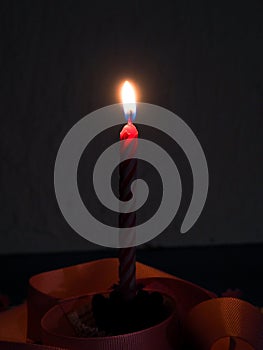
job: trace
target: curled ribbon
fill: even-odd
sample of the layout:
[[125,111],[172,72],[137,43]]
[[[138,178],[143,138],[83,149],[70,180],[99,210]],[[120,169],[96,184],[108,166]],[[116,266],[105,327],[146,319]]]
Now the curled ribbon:
[[[19,331],[27,320],[27,337],[16,337],[9,334],[7,325],[8,313],[15,310],[6,311],[0,318],[0,326],[5,324],[5,334],[0,332],[0,349],[15,350],[52,350],[64,348],[72,349],[81,348],[110,350],[123,348],[132,350],[159,349],[165,350],[180,349],[183,338],[176,342],[169,342],[168,334],[176,334],[177,339],[181,335],[188,339],[190,337],[196,346],[203,350],[263,350],[262,336],[263,332],[263,316],[258,309],[246,302],[235,298],[216,298],[215,294],[187,281],[181,279],[140,263],[136,265],[138,282],[143,284],[149,289],[158,291],[170,296],[176,303],[176,316],[169,320],[170,324],[163,322],[151,331],[133,333],[129,335],[117,336],[118,341],[113,344],[111,338],[105,339],[102,346],[97,344],[96,338],[92,338],[92,347],[87,347],[88,339],[79,338],[78,346],[74,348],[74,338],[70,337],[62,339],[52,329],[47,332],[41,329],[41,319],[48,321],[48,316],[61,302],[76,298],[81,295],[98,293],[109,290],[118,279],[118,259],[104,259],[43,273],[32,277],[29,282],[29,293],[27,303],[27,317],[23,318],[18,326]],[[47,341],[48,337],[40,336],[45,333],[50,335],[51,343]],[[174,320],[180,321],[179,326]],[[32,344],[41,342],[43,345]],[[16,317],[13,313],[13,321]]]
[[263,318],[258,309],[247,302],[239,299],[228,297],[230,298],[217,298],[202,302],[193,308],[190,312],[188,318],[188,325],[191,336],[194,340],[194,343],[202,350],[261,350],[263,349]]

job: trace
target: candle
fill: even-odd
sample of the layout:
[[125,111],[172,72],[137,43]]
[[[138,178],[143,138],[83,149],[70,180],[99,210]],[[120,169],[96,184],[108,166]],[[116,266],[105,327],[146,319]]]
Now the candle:
[[[125,162],[121,162],[119,169],[120,180],[119,183],[119,197],[121,201],[127,201],[131,199],[132,195],[130,188],[131,184],[136,177],[137,165],[137,161],[135,158],[137,146],[138,131],[137,130],[133,123],[136,113],[135,94],[130,83],[126,81],[123,86],[122,91],[122,97],[124,112],[127,122],[120,134],[120,139],[125,141],[122,145],[120,150],[121,160],[124,155],[128,155],[130,159],[126,160]],[[128,248],[121,248],[119,251],[119,287],[122,298],[127,301],[132,300],[136,294],[136,246],[132,246]],[[120,241],[128,242],[132,245],[136,243],[135,240],[136,235],[135,231],[136,221],[136,213],[131,206],[129,213],[119,213]],[[125,232],[121,232],[123,227],[129,227],[129,233]]]

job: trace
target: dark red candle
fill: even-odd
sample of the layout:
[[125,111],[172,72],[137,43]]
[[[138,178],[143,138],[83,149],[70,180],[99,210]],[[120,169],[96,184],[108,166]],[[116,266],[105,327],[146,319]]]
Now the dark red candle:
[[[123,128],[120,134],[120,140],[124,141],[121,147],[121,158],[127,156],[128,159],[120,163],[119,172],[120,179],[119,182],[119,197],[121,201],[126,201],[130,200],[132,196],[131,187],[131,183],[136,179],[137,165],[136,153],[137,145],[138,132],[132,120],[135,118],[136,109],[134,92],[131,90],[132,88],[128,82],[125,82],[123,89],[123,103],[125,116],[127,120],[127,124]],[[131,206],[128,213],[119,213],[120,238],[120,242],[128,243],[132,247],[125,248],[121,248],[119,252],[119,282],[120,292],[124,300],[132,300],[136,294],[136,249],[135,245],[136,229],[136,213]],[[129,229],[128,234],[120,231],[124,227]]]

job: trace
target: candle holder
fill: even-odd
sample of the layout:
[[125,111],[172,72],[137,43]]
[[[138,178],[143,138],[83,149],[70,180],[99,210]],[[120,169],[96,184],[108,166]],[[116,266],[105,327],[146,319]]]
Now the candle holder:
[[[62,301],[47,312],[41,320],[42,336],[42,343],[49,345],[63,347],[69,347],[73,350],[78,350],[83,348],[97,350],[115,349],[144,350],[171,350],[176,348],[176,344],[180,343],[179,334],[179,326],[175,299],[162,292],[163,304],[166,313],[161,322],[157,323],[145,328],[143,326],[135,331],[119,334],[110,334],[97,327],[95,318],[92,312],[92,303],[96,294],[91,294]],[[153,289],[146,289],[143,291],[149,295],[157,295],[157,291]],[[98,294],[109,301],[110,295],[109,291]],[[113,315],[109,315],[105,309],[105,319],[107,323]],[[81,327],[79,321],[84,318],[83,326]],[[125,318],[130,318],[128,313]],[[85,335],[90,333],[90,336]]]

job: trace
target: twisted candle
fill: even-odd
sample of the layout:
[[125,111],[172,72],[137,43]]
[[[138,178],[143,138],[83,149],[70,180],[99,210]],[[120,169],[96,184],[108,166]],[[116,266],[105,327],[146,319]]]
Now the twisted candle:
[[[121,147],[121,156],[128,154],[130,159],[120,163],[119,172],[120,177],[119,184],[119,198],[123,201],[128,201],[132,196],[130,185],[136,177],[137,167],[137,161],[134,157],[136,153],[137,145],[138,132],[130,118],[128,122],[123,128],[120,134],[120,139],[125,141]],[[136,246],[131,246],[133,247],[119,249],[119,286],[121,295],[124,300],[132,300],[136,294]],[[136,222],[136,213],[131,206],[129,213],[120,213],[119,217],[120,237],[120,241],[124,240],[132,245],[135,243],[136,234],[135,230]],[[130,227],[129,233],[122,233],[120,229],[124,227]]]

